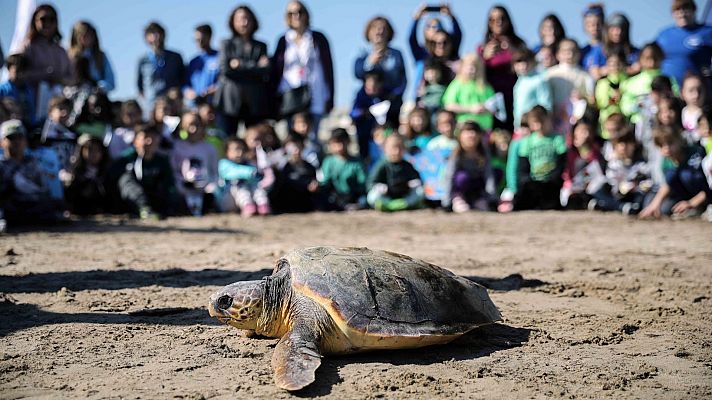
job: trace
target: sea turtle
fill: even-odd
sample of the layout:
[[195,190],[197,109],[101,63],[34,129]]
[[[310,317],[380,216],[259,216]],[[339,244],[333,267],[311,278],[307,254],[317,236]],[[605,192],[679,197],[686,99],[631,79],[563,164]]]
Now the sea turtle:
[[257,335],[280,338],[272,358],[275,384],[281,388],[292,391],[300,389],[315,381],[315,371],[320,365],[322,355],[348,353],[381,349],[396,349],[413,348],[449,342],[474,328],[500,320],[501,316],[484,287],[432,264],[400,254],[364,248],[311,247],[293,250],[278,261],[272,275],[261,280],[236,282],[221,289],[210,297],[209,314],[223,322]]

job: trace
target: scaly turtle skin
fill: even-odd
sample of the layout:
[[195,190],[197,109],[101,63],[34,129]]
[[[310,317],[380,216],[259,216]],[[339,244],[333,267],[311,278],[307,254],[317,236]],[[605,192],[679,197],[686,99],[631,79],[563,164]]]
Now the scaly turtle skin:
[[372,350],[413,348],[448,342],[477,327],[499,321],[502,317],[484,287],[432,264],[395,253],[359,248],[312,247],[294,250],[279,260],[272,275],[259,281],[235,282],[212,295],[209,304],[210,315],[227,324],[262,336],[282,338],[275,349],[272,362],[276,384],[283,389],[298,390],[313,382],[323,354],[341,354]]

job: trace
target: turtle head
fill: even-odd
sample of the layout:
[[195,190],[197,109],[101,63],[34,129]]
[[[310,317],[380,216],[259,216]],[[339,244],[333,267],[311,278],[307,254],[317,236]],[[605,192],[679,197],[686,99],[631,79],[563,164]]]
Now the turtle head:
[[243,281],[234,283],[224,287],[211,296],[208,307],[210,315],[216,318],[222,322],[241,329],[252,330],[256,328],[258,319],[262,313],[263,305],[263,297],[265,282],[263,279],[258,281]]

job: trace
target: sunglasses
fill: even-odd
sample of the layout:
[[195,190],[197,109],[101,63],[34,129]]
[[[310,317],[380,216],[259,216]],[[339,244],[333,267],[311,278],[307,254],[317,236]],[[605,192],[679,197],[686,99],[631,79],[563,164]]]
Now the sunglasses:
[[445,41],[434,41],[433,44],[437,46],[443,46],[447,44],[449,42]]
[[38,21],[47,22],[56,22],[56,17],[52,16],[43,16],[36,19],[40,20]]

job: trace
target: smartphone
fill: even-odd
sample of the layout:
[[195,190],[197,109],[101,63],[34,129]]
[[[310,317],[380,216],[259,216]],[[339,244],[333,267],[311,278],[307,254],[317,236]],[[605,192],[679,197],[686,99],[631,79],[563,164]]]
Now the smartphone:
[[440,9],[443,7],[440,5],[430,5],[425,8],[426,13],[427,12],[440,12]]

